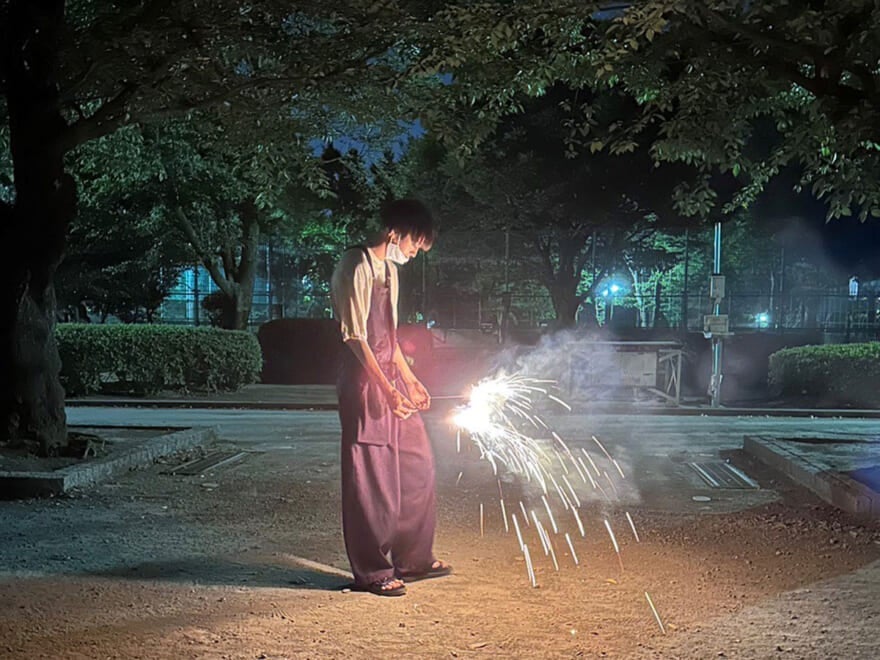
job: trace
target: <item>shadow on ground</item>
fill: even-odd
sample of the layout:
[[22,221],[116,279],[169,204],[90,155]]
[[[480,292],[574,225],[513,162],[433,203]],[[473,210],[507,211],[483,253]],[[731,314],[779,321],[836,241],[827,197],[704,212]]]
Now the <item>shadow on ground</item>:
[[90,572],[89,575],[137,580],[154,580],[222,586],[245,586],[253,588],[285,588],[315,590],[339,590],[348,586],[351,580],[341,577],[302,568],[260,563],[245,563],[203,556],[194,556],[188,558],[144,563],[122,567],[107,571]]

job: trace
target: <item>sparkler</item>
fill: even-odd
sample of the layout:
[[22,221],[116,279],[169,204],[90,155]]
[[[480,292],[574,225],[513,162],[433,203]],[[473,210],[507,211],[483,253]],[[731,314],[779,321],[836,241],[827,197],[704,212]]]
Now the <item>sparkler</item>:
[[662,622],[656,609],[648,592],[645,592],[645,596],[650,606],[656,620],[662,632],[665,636],[666,632],[665,627]]
[[570,492],[575,503],[577,507],[581,507],[581,502],[576,493],[573,487],[565,475],[563,475],[563,479]]
[[[582,458],[578,456],[577,459],[576,465],[579,464],[579,473],[582,468],[583,472],[581,473],[584,483],[587,483],[587,477],[594,490],[596,489],[596,484],[591,473],[586,467],[584,463]],[[583,476],[586,475],[586,477]]]
[[[614,480],[606,469],[601,469],[586,448],[581,446],[579,455],[574,454],[560,435],[535,413],[532,397],[537,393],[571,412],[571,406],[539,385],[553,383],[549,381],[504,374],[477,382],[464,405],[456,408],[453,419],[456,428],[456,450],[461,453],[461,434],[466,433],[479,451],[480,458],[489,462],[496,477],[501,466],[530,483],[534,481],[542,489],[541,499],[554,534],[560,534],[550,503],[554,489],[566,510],[571,510],[581,537],[585,537],[585,529],[579,511],[584,504],[572,482],[575,478],[567,465],[568,460],[584,485],[589,484],[611,503],[611,499],[600,481],[606,481],[615,497],[620,494]],[[550,557],[556,571],[560,571],[552,539],[533,508],[529,512],[523,501],[518,500],[521,517],[514,513],[510,514],[532,587],[537,587],[535,568],[520,522],[534,527],[545,555]],[[623,480],[626,476],[621,466],[596,436],[592,435],[592,439],[604,456],[613,467]],[[605,518],[603,522],[617,557],[621,573],[624,569],[620,547],[609,520]],[[509,533],[508,515],[501,481],[498,477],[499,500],[505,531]],[[576,567],[580,562],[571,535],[568,531],[561,530]],[[666,634],[665,627],[647,590],[645,596],[661,631]],[[637,544],[640,540],[631,513],[624,512]],[[485,534],[484,504],[479,505],[481,537]],[[536,430],[550,433],[550,438],[538,439],[527,434]],[[434,399],[465,397],[440,396]],[[463,478],[460,471],[456,484]],[[555,469],[558,480],[551,472]]]
[[551,559],[553,563],[554,567],[557,572],[559,571],[559,567],[554,549],[551,541],[548,536],[548,544],[550,552]]
[[537,583],[528,547],[525,545],[523,545],[523,551],[528,575],[530,579],[532,587],[537,587]]
[[515,513],[511,515],[513,522],[517,537],[521,551],[523,550],[524,544],[521,532],[517,518]]
[[553,396],[555,395],[547,394],[548,398],[563,406],[565,408],[566,408],[570,413],[572,409],[571,406],[557,397]]
[[572,462],[583,482],[586,485],[587,481],[586,475],[590,475],[588,471],[584,465],[582,460],[578,456],[576,461],[572,456]]
[[639,536],[630,513],[627,510],[626,514],[625,514],[633,532],[636,542],[639,543],[640,541]]
[[608,459],[609,461],[613,461],[613,459],[603,445],[595,435],[591,436],[594,441],[599,447]]
[[558,529],[549,504],[545,496],[542,495],[541,498],[548,514],[549,519],[554,532],[554,533],[558,534]]
[[[546,427],[543,421],[534,415],[532,397],[536,392],[550,397],[545,388],[537,385],[552,382],[516,376],[502,376],[481,380],[472,389],[466,405],[457,408],[453,420],[458,429],[457,438],[462,431],[466,431],[480,452],[480,457],[488,461],[497,475],[499,463],[515,474],[525,477],[528,481],[535,480],[546,494],[546,465],[547,453],[538,440],[522,432],[517,425],[522,422],[527,422],[535,428]],[[551,398],[571,410],[566,404],[556,397]],[[554,437],[567,449],[561,439],[553,432]]]
[[552,473],[548,473],[548,475],[554,488],[563,504],[566,511],[569,507],[569,502],[566,495],[557,482]]
[[569,471],[562,456],[559,452],[559,451],[554,448],[554,452],[565,474],[569,474]]
[[[600,476],[600,472],[594,461],[589,453],[584,447],[580,447],[581,451],[588,460],[596,473],[596,476]],[[595,439],[595,436],[592,437]]]
[[576,520],[579,531],[582,537],[585,537],[585,531],[580,517],[578,513],[577,509],[572,509],[572,511]]
[[611,488],[615,495],[616,496],[618,495],[618,491],[616,486],[611,479],[608,474],[607,471],[604,471],[603,474],[606,480],[609,484]]
[[547,544],[546,533],[544,529],[536,515],[534,510],[531,511],[533,520],[541,542],[545,555],[549,555],[549,549]]
[[623,571],[623,565],[619,547],[616,538],[608,520],[606,519],[603,521],[608,532],[619,561],[621,572]]
[[575,565],[579,565],[578,558],[573,545],[572,541],[568,532],[565,533],[565,538],[569,547],[573,560]]

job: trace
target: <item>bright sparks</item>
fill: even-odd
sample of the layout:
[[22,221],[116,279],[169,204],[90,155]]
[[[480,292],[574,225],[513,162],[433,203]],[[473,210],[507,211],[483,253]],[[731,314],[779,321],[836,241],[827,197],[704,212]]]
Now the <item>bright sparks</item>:
[[[571,406],[550,392],[556,391],[553,381],[502,375],[479,381],[472,389],[466,404],[456,409],[452,420],[456,428],[456,450],[461,452],[461,435],[468,437],[479,451],[480,458],[490,462],[498,484],[498,498],[505,534],[512,526],[526,566],[528,580],[532,587],[538,586],[535,561],[543,561],[540,553],[533,559],[526,536],[536,535],[544,556],[551,561],[555,570],[560,571],[553,536],[560,548],[567,548],[575,566],[581,566],[584,559],[578,556],[575,540],[565,527],[571,520],[556,516],[553,508],[561,504],[565,512],[570,511],[582,541],[587,535],[581,513],[590,498],[596,499],[599,495],[612,505],[621,498],[616,479],[626,480],[626,472],[596,435],[589,436],[600,453],[594,457],[583,445],[571,450],[564,439],[536,414],[537,401],[545,405],[557,405],[571,412]],[[501,468],[527,482],[535,482],[542,491],[536,494],[541,501],[542,518],[534,508],[528,509],[521,499],[508,510],[499,472]],[[621,547],[608,517],[601,519],[622,573],[624,569]],[[645,591],[645,598],[661,631],[665,633],[665,627],[649,594]],[[627,510],[625,517],[636,543],[641,542],[632,516]],[[486,534],[484,505],[479,503],[480,535]],[[541,520],[546,512],[547,527]],[[456,483],[463,478],[460,471]]]
[[[479,450],[481,457],[489,462],[497,475],[499,464],[528,481],[535,480],[546,494],[549,456],[543,443],[524,432],[521,427],[527,425],[534,429],[546,429],[546,424],[535,414],[533,398],[537,395],[546,397],[570,410],[569,406],[558,398],[547,393],[547,385],[553,382],[517,376],[502,375],[481,381],[472,388],[467,404],[456,410],[453,420],[458,429],[467,433]],[[571,453],[557,435],[552,434],[567,454]]]

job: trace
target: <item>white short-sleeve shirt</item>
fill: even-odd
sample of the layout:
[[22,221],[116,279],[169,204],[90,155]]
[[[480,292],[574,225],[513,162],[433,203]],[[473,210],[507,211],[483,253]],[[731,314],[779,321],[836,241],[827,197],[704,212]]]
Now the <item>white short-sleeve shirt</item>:
[[362,249],[351,249],[346,251],[334,270],[331,280],[331,298],[335,316],[339,320],[343,340],[358,339],[367,340],[367,318],[369,314],[375,275],[375,280],[384,286],[386,277],[386,262],[388,267],[390,295],[392,308],[393,321],[396,328],[398,321],[398,302],[399,284],[396,264],[377,258],[369,246],[366,255]]

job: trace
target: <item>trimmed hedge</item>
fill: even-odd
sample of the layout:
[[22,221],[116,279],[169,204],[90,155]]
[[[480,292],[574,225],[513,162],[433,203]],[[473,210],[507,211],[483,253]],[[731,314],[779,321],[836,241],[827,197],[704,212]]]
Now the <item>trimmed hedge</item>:
[[58,324],[56,328],[56,337],[62,363],[61,382],[69,395],[80,395],[98,392],[109,385],[116,391],[151,393],[169,389],[190,390],[234,390],[258,380],[262,364],[260,348],[256,339],[251,333],[212,328],[141,324],[96,325],[90,324]]
[[264,357],[261,381],[267,384],[335,384],[340,358],[344,349],[338,322],[332,319],[312,318],[286,318],[269,321],[261,325],[257,335]]
[[806,346],[784,349],[772,354],[769,360],[769,384],[772,392],[777,394],[800,395],[807,394],[836,402],[858,405],[875,405],[880,403],[880,342],[852,344],[836,344],[816,346]]

